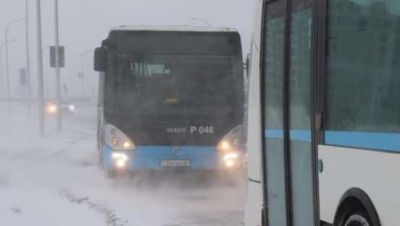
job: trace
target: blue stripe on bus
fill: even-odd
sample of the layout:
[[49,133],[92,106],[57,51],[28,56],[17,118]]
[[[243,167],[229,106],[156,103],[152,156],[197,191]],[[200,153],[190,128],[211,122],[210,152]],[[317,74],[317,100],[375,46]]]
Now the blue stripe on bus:
[[325,143],[328,145],[334,145],[361,148],[375,149],[391,151],[400,152],[400,133],[379,133],[359,132],[329,131],[325,131]]
[[290,136],[291,140],[302,141],[307,142],[311,142],[311,130],[291,130],[290,132]]
[[[325,131],[325,144],[330,145],[346,146],[350,147],[363,148],[384,150],[391,151],[400,152],[400,133],[379,133],[357,132],[330,131],[329,131]],[[290,139],[296,141],[311,142],[311,131],[307,130],[290,130]],[[265,137],[268,138],[283,139],[283,130],[265,130]]]
[[283,139],[283,130],[265,130],[265,137],[268,138],[274,138]]
[[[291,140],[307,142],[311,142],[311,131],[309,130],[291,130],[290,133],[290,138]],[[274,138],[283,139],[283,130],[266,130],[265,133],[265,137],[268,138]]]

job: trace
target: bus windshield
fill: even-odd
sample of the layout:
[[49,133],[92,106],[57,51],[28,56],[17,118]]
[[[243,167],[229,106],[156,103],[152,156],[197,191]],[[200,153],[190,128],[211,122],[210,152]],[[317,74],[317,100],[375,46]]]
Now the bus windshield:
[[235,84],[233,75],[242,72],[236,70],[232,67],[233,59],[227,56],[177,56],[173,55],[153,56],[139,56],[128,54],[118,54],[117,59],[114,76],[109,76],[108,88],[111,93],[108,101],[114,103],[113,111],[118,114],[149,115],[160,114],[164,115],[187,114],[195,115],[209,114],[209,108],[215,109],[215,113],[226,115],[232,113],[235,101],[241,97],[235,97],[234,88]]
[[[230,130],[243,123],[244,107],[244,82],[240,36],[237,32],[191,32],[170,30],[170,31],[117,31],[112,31],[105,43],[108,50],[107,59],[107,69],[101,86],[105,89],[102,103],[104,107],[104,118],[107,123],[117,127],[133,140],[138,145],[180,145],[215,146]],[[209,133],[198,133],[190,132],[190,128],[207,127]]]

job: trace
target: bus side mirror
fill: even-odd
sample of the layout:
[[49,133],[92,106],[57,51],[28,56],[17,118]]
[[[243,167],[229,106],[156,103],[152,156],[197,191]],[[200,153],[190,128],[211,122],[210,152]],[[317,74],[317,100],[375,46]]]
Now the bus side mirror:
[[108,52],[106,48],[102,47],[100,47],[95,49],[94,60],[94,70],[98,72],[105,72],[107,68],[107,56]]

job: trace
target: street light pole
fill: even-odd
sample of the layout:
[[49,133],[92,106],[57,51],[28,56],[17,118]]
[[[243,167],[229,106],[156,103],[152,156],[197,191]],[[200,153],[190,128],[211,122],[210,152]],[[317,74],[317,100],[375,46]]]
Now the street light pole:
[[5,44],[6,43],[2,43],[0,46],[0,90],[1,88],[0,95],[0,101],[2,101],[4,92],[4,85],[3,81],[4,77],[3,70],[4,69],[3,66],[3,47]]
[[58,15],[59,17],[58,10],[58,0],[54,0],[55,14],[55,51],[56,71],[56,89],[57,109],[58,109],[57,114],[57,131],[60,132],[62,128],[61,119],[61,107],[60,102],[61,104],[61,99],[60,74],[60,65],[59,44],[59,26]]
[[4,85],[3,80],[4,82],[3,69],[4,71],[3,62],[3,47],[5,44],[5,42],[0,45],[0,90],[1,88],[0,95],[0,101],[2,101],[4,92]]
[[[49,68],[50,68],[48,60],[44,60],[46,61],[43,61],[44,68],[43,73],[44,82],[43,84],[44,90],[44,94],[45,100],[47,96],[48,98],[49,88],[49,84],[50,86],[49,79]],[[50,46],[49,46],[42,48],[42,54],[46,54],[46,50],[47,52],[50,48]],[[34,51],[37,55],[37,51],[36,48],[31,46],[30,49],[30,51]]]
[[44,136],[45,131],[44,130],[45,125],[44,118],[44,102],[43,81],[43,64],[42,43],[42,36],[41,15],[41,0],[36,0],[37,6],[37,55],[38,61],[37,59],[38,65],[38,88],[39,110],[39,132],[41,136]]
[[86,50],[82,52],[81,52],[80,56],[82,65],[81,73],[82,77],[81,76],[82,82],[82,98],[84,99],[86,95],[85,94],[85,81],[86,77],[85,68],[85,63],[84,58],[92,51],[90,50]]
[[[5,42],[0,45],[0,90],[1,88],[0,95],[0,99],[1,101],[4,97],[4,73],[3,56],[3,47],[5,46],[6,42]],[[10,43],[17,41],[14,39],[10,41],[8,42]]]
[[7,99],[9,103],[10,101],[10,86],[9,69],[9,59],[8,50],[9,52],[8,43],[8,30],[11,25],[15,23],[25,21],[25,19],[21,19],[17,20],[14,20],[8,23],[5,29],[5,41],[6,61],[6,75],[7,93]]
[[[3,113],[5,109],[4,106],[3,102],[4,100],[4,92],[3,73],[3,54],[2,47],[4,46],[0,46],[0,90],[0,108],[1,114]],[[0,115],[0,117],[4,118],[2,117],[4,116]]]
[[29,9],[28,0],[25,0],[25,10],[26,14],[25,17],[26,27],[25,25],[26,31],[26,73],[27,79],[28,105],[28,110],[29,118],[31,115],[31,82],[30,63],[29,44]]

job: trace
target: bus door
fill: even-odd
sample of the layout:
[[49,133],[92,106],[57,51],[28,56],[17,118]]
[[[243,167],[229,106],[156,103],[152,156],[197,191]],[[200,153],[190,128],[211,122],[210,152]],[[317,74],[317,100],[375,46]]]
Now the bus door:
[[313,226],[319,223],[318,216],[316,176],[316,145],[313,145],[314,125],[312,121],[313,115],[314,89],[312,84],[312,42],[311,38],[312,32],[312,0],[276,0],[265,2],[263,14],[261,81],[262,91],[261,98],[262,102],[263,140],[263,158],[264,204],[263,219],[264,225],[273,226]]

